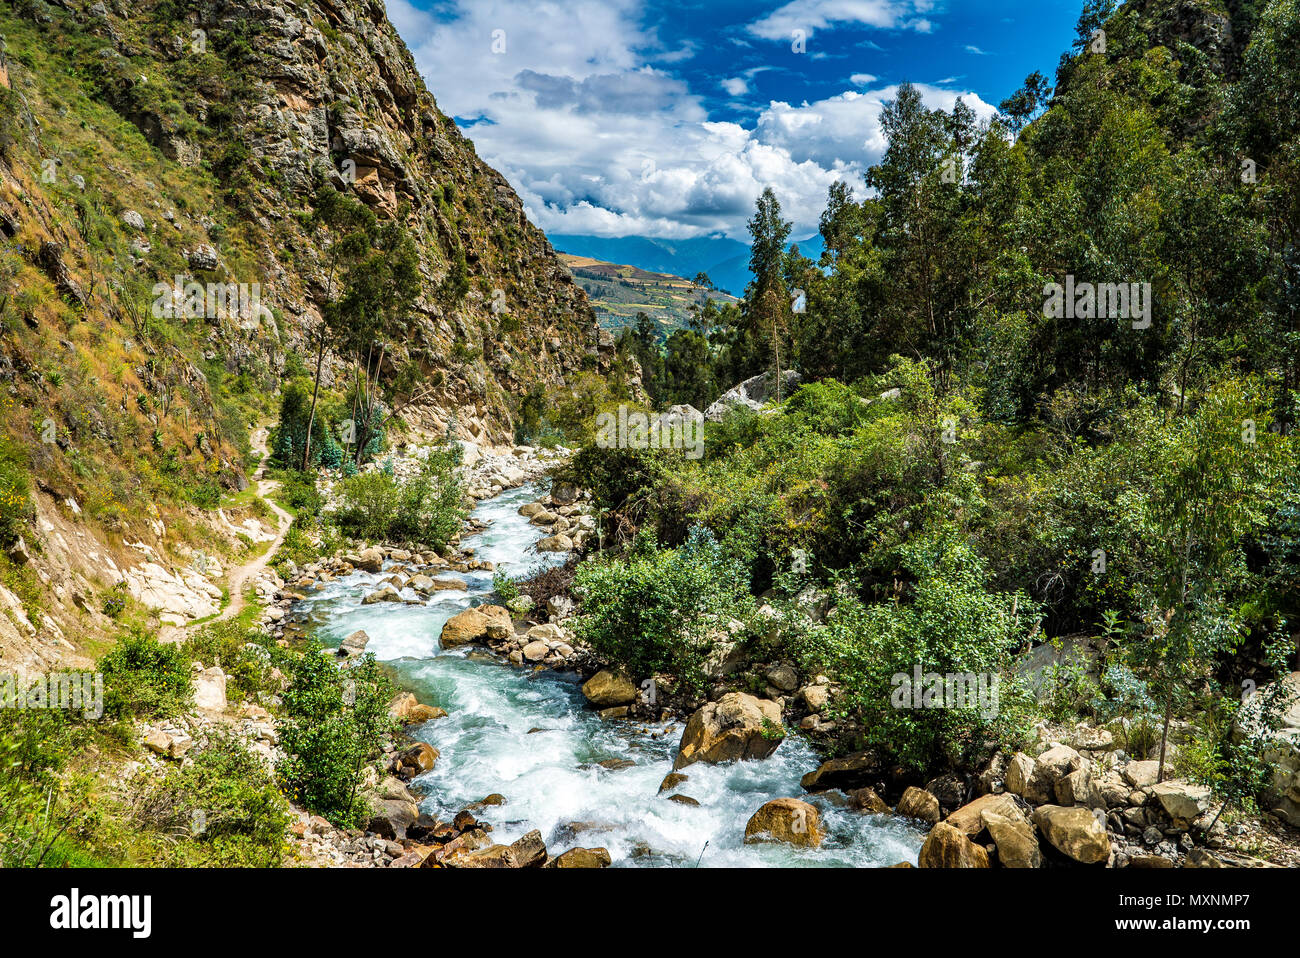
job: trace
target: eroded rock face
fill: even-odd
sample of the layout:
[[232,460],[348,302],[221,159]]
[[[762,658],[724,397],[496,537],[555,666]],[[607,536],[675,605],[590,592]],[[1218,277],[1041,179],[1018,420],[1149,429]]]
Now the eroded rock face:
[[765,758],[774,752],[785,735],[779,706],[772,701],[733,691],[715,702],[709,703],[691,715],[684,730],[675,767],[679,769],[698,761],[711,763]]
[[[777,399],[777,382],[773,373],[769,371],[749,379],[731,388],[705,410],[704,415],[705,419],[712,422],[720,421],[734,408],[746,408],[756,411],[760,409],[768,402]],[[789,397],[802,378],[796,370],[784,370],[781,375],[780,396],[783,400]]]
[[779,841],[799,847],[817,847],[823,842],[824,834],[817,809],[809,803],[793,798],[780,798],[769,801],[759,808],[746,824],[745,842]]

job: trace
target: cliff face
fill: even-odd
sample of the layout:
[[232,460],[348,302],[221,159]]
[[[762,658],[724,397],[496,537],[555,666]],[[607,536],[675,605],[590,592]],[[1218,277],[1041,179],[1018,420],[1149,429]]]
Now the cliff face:
[[[486,443],[510,442],[518,396],[563,388],[574,372],[609,370],[612,344],[599,341],[593,311],[541,232],[527,222],[518,197],[439,110],[380,3],[367,0],[0,0],[0,410],[0,663],[48,664],[73,648],[69,640],[114,628],[105,613],[126,570],[148,558],[180,574],[206,554],[239,555],[241,523],[268,519],[246,495],[250,426],[275,419],[278,386],[313,365],[322,306],[328,300],[327,239],[312,222],[313,198],[325,182],[360,199],[382,219],[402,222],[419,252],[420,291],[406,328],[386,337],[383,376],[397,400],[423,390],[424,400],[403,414],[416,429]],[[351,359],[331,351],[322,377],[327,386],[353,374]],[[178,311],[196,290],[203,308]]]
[[[215,323],[205,344],[235,375],[259,364],[278,375],[292,349],[308,356],[327,285],[320,238],[303,224],[312,195],[324,179],[358,197],[382,218],[402,221],[418,245],[424,287],[408,330],[389,344],[388,372],[412,360],[435,386],[428,424],[436,429],[453,409],[465,439],[510,441],[511,399],[535,384],[558,386],[596,347],[595,316],[542,233],[527,221],[521,203],[502,176],[482,162],[425,88],[413,60],[378,1],[286,2],[279,0],[194,3],[116,1],[19,4],[19,9],[79,70],[94,67],[79,91],[108,106],[137,129],[167,166],[213,173],[217,213],[192,206],[199,229],[192,248],[183,248],[182,278],[259,284],[261,302],[276,313],[275,324]],[[174,281],[162,257],[135,250],[135,267],[156,267],[154,281]],[[189,203],[164,187],[152,198],[157,209]],[[145,212],[145,242],[153,247],[159,226]],[[146,177],[153,171],[127,168],[124,177]]]

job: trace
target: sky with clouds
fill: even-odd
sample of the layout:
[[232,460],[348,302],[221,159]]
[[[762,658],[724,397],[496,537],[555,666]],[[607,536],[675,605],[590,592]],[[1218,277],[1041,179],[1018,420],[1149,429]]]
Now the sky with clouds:
[[665,0],[385,0],[390,18],[411,50],[437,103],[474,142],[480,156],[504,174],[519,193],[533,222],[548,232],[680,239],[713,234],[746,240],[745,223],[762,188],[773,187],[798,239],[814,233],[831,182],[845,180],[863,194],[862,174],[885,150],[878,114],[904,80],[918,85],[930,106],[950,109],[959,95],[984,118],[1036,68],[1051,78],[1060,53],[1069,47],[1082,0]]

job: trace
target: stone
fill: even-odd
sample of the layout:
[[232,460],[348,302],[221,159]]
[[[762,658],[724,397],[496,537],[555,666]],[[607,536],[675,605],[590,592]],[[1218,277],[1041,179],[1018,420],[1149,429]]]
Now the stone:
[[571,551],[575,548],[574,541],[567,535],[562,533],[556,535],[545,537],[538,541],[535,548],[540,552],[562,552]]
[[609,851],[603,847],[587,848],[577,847],[564,852],[555,859],[553,868],[604,868],[610,865],[612,860]]
[[829,689],[825,686],[811,685],[804,688],[800,691],[800,695],[806,707],[812,712],[820,712],[828,705],[830,696]]
[[683,732],[675,768],[681,769],[697,761],[712,763],[766,758],[776,750],[785,735],[780,708],[776,703],[739,692],[731,692],[706,705],[691,715]]
[[815,771],[805,774],[801,780],[801,785],[806,791],[813,792],[835,789],[847,791],[867,786],[873,782],[883,770],[878,754],[872,751],[863,751],[840,758],[833,759],[823,763]]
[[364,550],[355,556],[351,556],[348,561],[357,568],[370,573],[379,573],[382,569],[385,554],[378,547],[372,547]]
[[918,857],[918,866],[922,868],[990,868],[988,855],[985,849],[971,841],[963,832],[943,822],[933,825],[923,844]]
[[195,675],[192,680],[194,706],[202,711],[223,712],[228,708],[226,688],[227,677],[220,667],[213,666]]
[[417,743],[398,753],[393,763],[393,769],[397,777],[405,781],[432,770],[440,753],[426,743]]
[[997,849],[999,862],[1006,868],[1039,868],[1042,863],[1041,853],[1033,824],[1023,817],[1013,818],[1002,815],[986,808],[981,814],[983,826],[989,833]]
[[1005,788],[1012,794],[1027,798],[1025,793],[1033,776],[1035,764],[1034,760],[1022,752],[1017,752],[1012,756],[1007,765],[1005,773]]
[[1121,776],[1134,788],[1144,788],[1154,785],[1158,779],[1160,766],[1158,760],[1150,761],[1132,761],[1123,766],[1120,770]]
[[530,662],[536,662],[545,658],[550,653],[550,649],[545,642],[539,640],[527,643],[521,650],[524,659]]
[[771,685],[784,692],[794,691],[798,686],[798,675],[794,668],[787,663],[781,663],[769,669],[766,674],[766,678]]
[[370,638],[364,630],[357,630],[343,639],[338,648],[338,655],[352,657],[363,655]]
[[518,839],[509,846],[516,867],[524,868],[531,867],[540,867],[548,860],[548,852],[539,830],[533,830]]
[[1190,822],[1209,808],[1212,800],[1212,793],[1208,787],[1181,781],[1167,781],[1151,786],[1152,793],[1169,816],[1176,822],[1181,821]]
[[681,794],[673,794],[668,797],[668,800],[683,805],[693,807],[698,807],[701,803],[692,797]]
[[564,506],[571,505],[578,500],[579,490],[574,484],[566,482],[556,482],[552,484],[551,494],[551,498],[554,503],[559,506]]
[[688,780],[689,776],[676,772],[670,772],[662,781],[659,788],[658,793],[661,794],[674,788],[678,785]]
[[513,634],[513,624],[508,610],[501,606],[485,605],[467,609],[448,620],[441,632],[440,643],[444,649],[453,648],[464,645],[484,641],[490,638],[506,638]]
[[767,841],[783,842],[798,847],[818,847],[824,839],[819,813],[815,807],[804,801],[792,798],[778,798],[765,803],[755,812],[746,825],[744,840],[746,844]]
[[870,787],[864,787],[848,792],[848,799],[849,807],[864,813],[875,814],[891,813],[891,809],[885,801]]
[[391,585],[385,585],[384,587],[368,594],[362,600],[362,605],[370,605],[382,602],[402,602],[399,592]]
[[938,823],[941,817],[940,806],[937,798],[929,792],[914,786],[909,786],[904,792],[900,799],[896,810],[899,815],[924,821],[932,825]]
[[1092,808],[1106,808],[1107,804],[1103,797],[1100,789],[1094,781],[1090,769],[1081,768],[1056,781],[1055,792],[1057,803],[1064,806],[1077,805]]
[[1053,801],[1057,782],[1062,778],[1081,768],[1083,761],[1082,756],[1074,749],[1066,745],[1056,745],[1039,755],[1035,761],[1033,773],[1022,794],[1024,798],[1034,804],[1041,804]]
[[591,705],[599,709],[631,704],[636,700],[638,693],[636,685],[625,674],[608,670],[600,670],[582,685],[583,694]]
[[982,796],[963,806],[952,813],[944,821],[973,839],[984,830],[983,816],[985,812],[990,812],[1011,820],[1029,821],[1013,797],[1006,793],[998,795],[990,794]]
[[1067,807],[1052,805],[1043,805],[1035,810],[1034,822],[1051,845],[1071,859],[1086,864],[1091,864],[1108,861],[1111,849],[1111,843],[1105,827],[1089,809],[1077,806]]

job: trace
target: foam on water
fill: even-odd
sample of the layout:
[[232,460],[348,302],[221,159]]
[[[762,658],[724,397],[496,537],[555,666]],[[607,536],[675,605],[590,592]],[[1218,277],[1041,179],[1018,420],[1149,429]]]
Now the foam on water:
[[[494,825],[493,840],[507,843],[536,827],[554,853],[578,845],[607,847],[617,865],[779,866],[884,866],[915,860],[923,837],[914,826],[890,816],[865,815],[836,806],[826,796],[805,796],[799,778],[818,764],[817,755],[797,736],[788,737],[768,760],[713,766],[697,763],[683,770],[689,779],[673,792],[695,798],[700,806],[683,805],[657,793],[662,779],[671,771],[681,726],[602,720],[587,708],[574,677],[549,671],[531,672],[511,666],[480,649],[441,650],[438,641],[443,624],[455,613],[487,600],[492,576],[469,572],[466,592],[441,592],[423,605],[359,604],[386,574],[357,573],[330,583],[299,605],[318,639],[332,646],[358,628],[372,637],[367,649],[391,667],[400,686],[414,691],[421,701],[447,709],[448,715],[412,731],[442,753],[434,770],[412,782],[426,812],[444,818],[494,792],[506,796],[507,804],[478,812]],[[517,507],[540,494],[536,487],[522,487],[478,506],[475,516],[490,523],[486,532],[466,540],[478,556],[518,575],[539,564],[562,561],[562,556],[539,554],[533,548],[544,532],[517,514]],[[744,824],[762,803],[776,797],[804,797],[819,808],[828,837],[819,849],[795,849],[782,845],[743,845]]]

